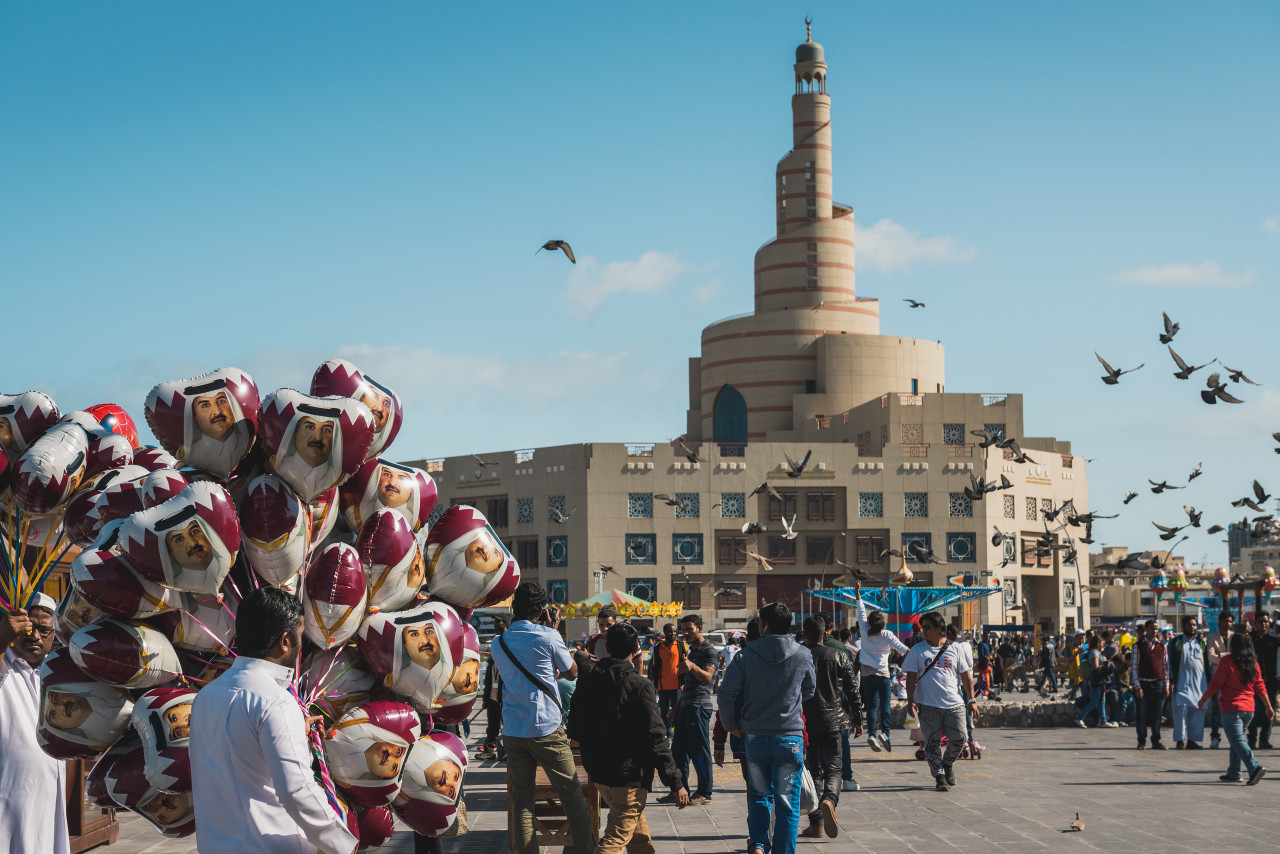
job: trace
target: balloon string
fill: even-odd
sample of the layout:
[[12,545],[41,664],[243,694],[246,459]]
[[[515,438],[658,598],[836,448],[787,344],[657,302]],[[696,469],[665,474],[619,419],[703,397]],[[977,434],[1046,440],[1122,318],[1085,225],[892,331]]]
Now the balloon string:
[[[316,681],[305,702],[305,705],[309,705],[331,684],[327,681],[329,676],[337,662],[341,654],[343,647],[335,647],[333,657],[328,666],[323,671]],[[350,664],[334,678],[334,682],[350,668]],[[322,651],[320,660],[323,664],[323,658],[326,651]]]
[[182,612],[184,613],[210,636],[219,643],[219,650],[224,650],[233,655],[229,644],[206,626],[191,610],[187,610]]

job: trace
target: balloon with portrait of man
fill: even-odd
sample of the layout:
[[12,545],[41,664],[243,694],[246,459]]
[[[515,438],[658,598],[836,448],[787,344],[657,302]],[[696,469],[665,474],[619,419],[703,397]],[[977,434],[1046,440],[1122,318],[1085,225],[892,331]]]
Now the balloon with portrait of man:
[[407,703],[388,701],[376,701],[361,704],[351,709],[330,727],[322,745],[332,779],[354,801],[366,806],[388,806],[399,790],[401,773],[407,753],[420,736],[420,722],[417,712]]
[[120,548],[126,560],[144,577],[180,591],[216,595],[235,561],[240,544],[241,534],[235,505],[228,491],[219,484],[205,481],[190,484],[176,495],[160,504],[133,514],[124,522],[119,539]]
[[330,359],[321,365],[313,375],[310,391],[314,396],[344,396],[360,401],[371,411],[374,419],[375,433],[368,452],[368,458],[375,457],[388,449],[401,427],[403,420],[403,406],[395,392],[365,374],[353,364],[343,359]]
[[485,607],[507,599],[514,591],[520,580],[519,566],[483,513],[468,505],[455,505],[444,512],[430,529],[425,541],[424,553],[427,563],[427,587],[432,596],[465,609]]
[[310,502],[322,493],[340,485],[358,470],[364,461],[374,435],[374,420],[371,412],[363,403],[341,396],[316,397],[283,387],[264,398],[259,421],[260,438],[268,467],[302,498]]
[[124,733],[134,704],[127,693],[97,680],[78,666],[67,648],[60,648],[50,653],[40,665],[41,695],[37,742],[46,753],[58,759],[86,758],[104,751]]
[[227,367],[192,378],[162,383],[154,387],[145,399],[145,417],[161,446],[178,460],[181,465],[207,472],[219,479],[228,478],[254,446],[259,412],[259,392],[251,376],[237,368]]
[[461,739],[445,731],[434,730],[422,735],[410,750],[402,773],[400,790],[392,804],[392,808],[400,819],[412,829],[424,835],[435,836],[448,829],[456,817],[458,800],[462,790],[467,764],[466,748]]

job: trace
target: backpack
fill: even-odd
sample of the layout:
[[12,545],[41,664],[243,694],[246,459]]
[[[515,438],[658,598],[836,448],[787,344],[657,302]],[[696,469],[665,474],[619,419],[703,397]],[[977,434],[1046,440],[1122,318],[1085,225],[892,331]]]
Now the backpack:
[[1090,652],[1087,648],[1077,652],[1077,669],[1078,675],[1081,681],[1091,681],[1095,668],[1091,660]]

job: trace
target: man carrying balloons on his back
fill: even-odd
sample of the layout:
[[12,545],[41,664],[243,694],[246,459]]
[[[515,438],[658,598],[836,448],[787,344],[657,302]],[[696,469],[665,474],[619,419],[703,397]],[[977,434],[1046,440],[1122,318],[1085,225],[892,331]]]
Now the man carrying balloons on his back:
[[65,787],[64,764],[41,750],[36,735],[41,702],[41,679],[38,670],[53,645],[53,613],[57,604],[49,596],[37,593],[24,609],[18,609],[0,618],[0,650],[4,651],[0,665],[0,730],[0,850],[49,852],[64,854],[69,851],[64,791]]

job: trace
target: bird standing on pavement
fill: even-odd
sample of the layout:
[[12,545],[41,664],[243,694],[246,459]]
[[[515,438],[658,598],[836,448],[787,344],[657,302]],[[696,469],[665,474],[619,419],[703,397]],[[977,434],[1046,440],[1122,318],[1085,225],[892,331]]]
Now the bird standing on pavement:
[[1071,830],[1077,832],[1085,830],[1085,822],[1081,817],[1077,811],[1076,818],[1070,825]]

